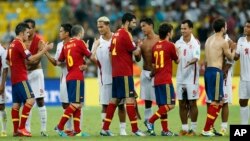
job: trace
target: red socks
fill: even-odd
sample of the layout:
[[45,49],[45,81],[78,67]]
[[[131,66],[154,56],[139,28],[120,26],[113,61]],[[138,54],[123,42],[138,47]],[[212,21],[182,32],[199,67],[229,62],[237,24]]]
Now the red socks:
[[133,132],[139,131],[138,130],[137,121],[137,117],[134,103],[127,103],[126,106],[127,113],[131,123],[132,131]]
[[73,105],[69,105],[65,110],[63,116],[62,116],[60,121],[58,125],[58,129],[60,130],[64,130],[64,126],[65,124],[71,116],[76,110],[76,109]]
[[17,132],[19,125],[19,109],[16,109],[12,108],[11,113],[12,117],[13,127],[14,133],[18,133]]
[[103,129],[104,130],[109,130],[109,127],[111,122],[114,115],[114,113],[116,109],[116,105],[112,103],[109,103],[109,104],[106,110],[106,116],[104,120]]
[[158,110],[149,120],[149,122],[153,124],[157,119],[161,117],[161,115],[165,114],[171,109],[166,105],[162,105],[164,106],[160,106]]
[[81,109],[76,109],[76,110],[73,114],[74,128],[74,129],[76,133],[80,133],[81,131],[80,127],[80,123]]
[[160,118],[161,119],[162,131],[167,132],[169,131],[168,127],[167,114],[162,114]]
[[31,105],[27,103],[25,103],[22,111],[21,119],[19,129],[24,129],[25,127],[26,122],[29,115],[31,109],[33,105]]
[[211,127],[214,123],[216,119],[217,118],[221,108],[221,106],[217,106],[209,104],[211,105],[208,107],[207,114],[206,125],[205,123],[204,131],[209,131]]

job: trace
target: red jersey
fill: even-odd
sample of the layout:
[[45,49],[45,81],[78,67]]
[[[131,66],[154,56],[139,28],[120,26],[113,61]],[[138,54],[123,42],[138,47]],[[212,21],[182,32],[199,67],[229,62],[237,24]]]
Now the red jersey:
[[134,44],[133,46],[132,36],[130,33],[123,28],[120,28],[113,36],[112,38],[110,50],[112,57],[112,75],[113,77],[120,76],[132,76],[133,74],[133,62],[132,53],[136,48]]
[[35,34],[32,41],[30,46],[29,49],[32,55],[35,55],[38,51],[38,47],[39,41],[42,39],[36,34]]
[[6,58],[9,62],[9,64],[11,72],[11,79],[12,85],[19,82],[28,80],[27,79],[27,72],[25,63],[25,59],[26,59],[31,55],[29,50],[27,49],[26,48],[24,44],[21,40],[16,38],[17,39],[14,39],[10,45],[9,50],[8,48],[7,58]]
[[153,46],[152,51],[152,63],[155,64],[155,72],[154,85],[168,84],[172,84],[172,60],[177,60],[178,58],[178,56],[177,56],[174,44],[165,40],[161,41],[159,41]]
[[66,64],[68,72],[67,77],[66,75],[66,80],[83,80],[84,76],[83,75],[83,71],[80,70],[79,66],[83,65],[84,64],[84,60],[83,57],[85,56],[90,57],[91,53],[87,48],[84,41],[75,38],[71,38],[67,43],[65,43],[62,51],[60,55],[58,60],[61,61],[62,61],[66,60]]

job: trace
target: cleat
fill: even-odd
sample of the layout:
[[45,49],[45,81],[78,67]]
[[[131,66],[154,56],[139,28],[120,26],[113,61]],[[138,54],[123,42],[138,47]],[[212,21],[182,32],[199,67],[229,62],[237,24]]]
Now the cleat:
[[2,137],[6,137],[7,135],[6,131],[2,131],[0,135]]
[[195,130],[194,132],[192,129],[190,129],[187,134],[187,136],[196,136]]
[[226,129],[221,129],[219,133],[223,136],[225,136],[227,133]]
[[135,131],[137,132],[132,132],[137,136],[147,136],[140,130]]
[[20,133],[16,132],[14,132],[13,135],[13,137],[18,137],[22,136]]
[[188,135],[188,132],[184,130],[182,130],[179,132],[179,136],[184,136]]
[[203,129],[201,135],[207,137],[211,137],[216,135],[212,132],[214,131],[209,130],[211,131],[205,131]]
[[101,136],[114,136],[114,134],[109,130],[104,130],[102,129],[100,133]]
[[47,135],[46,131],[41,131],[41,136],[46,137],[48,137],[48,133]]
[[120,130],[120,135],[123,136],[127,136],[126,130]]
[[83,132],[78,132],[80,133],[74,133],[74,136],[82,137],[86,137],[91,136],[87,133]]
[[156,136],[156,135],[153,128],[154,128],[152,123],[151,123],[147,120],[145,120],[144,123],[145,127],[146,125],[147,131],[150,135],[151,136]]
[[219,136],[223,136],[221,133],[217,132],[218,131],[214,128],[212,128],[209,130],[215,134],[213,135]]
[[59,129],[58,129],[57,125],[54,129],[58,134],[59,136],[63,137],[67,137],[67,134],[63,131]]
[[161,134],[161,136],[178,136],[178,134],[176,134],[170,131],[164,132],[166,131],[162,131]]
[[72,130],[64,130],[65,133],[69,136],[74,136],[74,131]]
[[29,132],[24,128],[22,129],[18,129],[18,133],[22,135],[21,136],[31,137],[32,136],[30,132]]

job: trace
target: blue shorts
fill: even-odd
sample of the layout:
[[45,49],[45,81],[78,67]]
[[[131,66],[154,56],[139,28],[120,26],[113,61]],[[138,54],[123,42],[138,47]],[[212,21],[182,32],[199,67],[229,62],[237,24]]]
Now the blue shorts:
[[218,102],[222,100],[224,96],[223,89],[223,74],[222,70],[219,69],[214,67],[207,67],[205,70],[204,78],[205,82],[205,88],[208,99],[212,101],[216,101]]
[[70,80],[68,81],[67,82],[67,87],[68,97],[69,103],[77,103],[84,102],[84,81],[80,80]]
[[112,86],[112,98],[116,98],[120,99],[125,98],[132,97],[136,96],[134,94],[134,85],[133,76],[119,76],[117,77],[113,77]]
[[174,88],[172,84],[164,84],[160,85],[156,85],[155,87],[155,91],[156,101],[157,105],[161,106],[164,105],[175,105],[175,99],[176,99],[175,97]]
[[34,94],[28,82],[27,81],[23,81],[18,83],[17,83],[13,85],[12,86],[12,99],[13,103],[25,103],[27,99],[32,98],[34,98]]

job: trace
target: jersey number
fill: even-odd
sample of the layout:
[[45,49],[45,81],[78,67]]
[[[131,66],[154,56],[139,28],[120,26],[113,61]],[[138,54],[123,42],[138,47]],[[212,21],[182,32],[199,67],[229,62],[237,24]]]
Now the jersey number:
[[73,59],[70,53],[71,52],[70,48],[67,53],[67,62],[69,67],[72,67],[74,62],[73,63]]
[[186,56],[186,49],[184,49],[183,55]]
[[115,37],[112,41],[112,43],[114,47],[113,46],[112,54],[113,56],[117,55],[116,48],[116,39]]
[[12,49],[10,49],[8,50],[9,54],[9,65],[12,66],[12,60],[11,62],[12,54]]
[[[162,51],[155,51],[154,54],[154,56],[156,64],[156,68],[163,68],[164,66],[164,52]],[[158,60],[159,58],[159,62]]]

